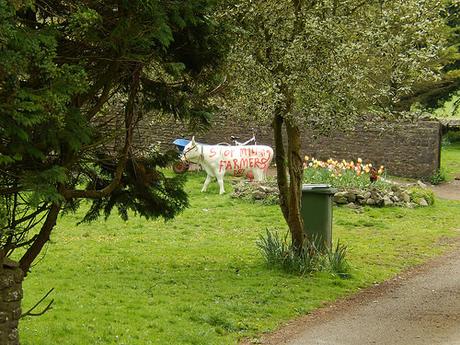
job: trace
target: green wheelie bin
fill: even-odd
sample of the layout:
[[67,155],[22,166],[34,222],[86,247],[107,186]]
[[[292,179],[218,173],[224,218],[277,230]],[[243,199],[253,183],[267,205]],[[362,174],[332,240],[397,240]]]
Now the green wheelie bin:
[[319,250],[331,249],[332,243],[332,213],[333,195],[338,191],[327,184],[304,184],[302,187],[301,210],[301,214],[304,222],[304,230],[308,239],[314,241]]

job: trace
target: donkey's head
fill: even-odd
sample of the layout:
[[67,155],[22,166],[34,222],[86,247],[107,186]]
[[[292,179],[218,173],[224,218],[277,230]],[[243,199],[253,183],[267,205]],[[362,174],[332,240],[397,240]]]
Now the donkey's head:
[[183,151],[182,158],[184,160],[192,162],[195,162],[199,160],[202,154],[201,149],[201,145],[197,143],[196,144],[195,137],[193,136],[191,141],[185,146]]

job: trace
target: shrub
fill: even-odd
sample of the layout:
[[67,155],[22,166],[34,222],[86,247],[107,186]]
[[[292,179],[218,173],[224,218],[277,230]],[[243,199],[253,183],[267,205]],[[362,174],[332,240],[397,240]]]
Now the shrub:
[[411,187],[408,191],[413,202],[418,203],[421,199],[425,199],[427,201],[428,205],[433,205],[435,201],[435,199],[433,191],[429,189],[425,188],[415,187]]
[[441,168],[442,169],[438,169],[429,179],[429,182],[434,185],[437,185],[445,181],[446,181],[446,176],[445,169]]
[[293,247],[288,241],[288,232],[282,239],[278,232],[267,229],[266,236],[261,235],[257,244],[268,266],[274,268],[279,268],[286,272],[303,275],[319,271],[329,271],[344,278],[349,276],[349,266],[346,257],[347,247],[339,243],[333,248],[322,251],[318,249],[314,240],[306,240],[300,251]]

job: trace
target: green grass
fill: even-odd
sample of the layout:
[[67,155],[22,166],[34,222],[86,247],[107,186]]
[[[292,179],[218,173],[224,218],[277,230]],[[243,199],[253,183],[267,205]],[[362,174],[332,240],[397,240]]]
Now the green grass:
[[442,148],[441,157],[441,168],[445,170],[446,176],[447,181],[452,180],[457,176],[460,176],[460,142],[455,142],[457,143],[452,143]]
[[306,313],[328,301],[333,300],[390,277],[443,251],[448,247],[448,239],[459,235],[460,202],[437,201],[433,207],[413,209],[365,209],[362,214],[346,208],[334,208],[334,237],[348,246],[352,278],[344,279],[325,273],[302,277],[267,268],[256,246],[256,240],[267,228],[285,231],[286,227],[278,207],[253,204],[230,198],[229,193],[219,197],[216,183],[211,184],[208,194],[199,193],[204,175],[191,174],[187,187],[190,194],[191,207],[173,221],[147,221],[134,217],[125,223],[114,215],[106,222],[102,221],[76,226],[78,217],[69,214],[60,220],[46,251],[24,283],[25,294],[23,308],[28,309],[50,288],[55,287],[53,309],[41,317],[24,319],[20,324],[21,344],[29,345],[123,344],[127,345],[188,344],[236,344],[241,337],[254,337],[274,329],[287,320]]

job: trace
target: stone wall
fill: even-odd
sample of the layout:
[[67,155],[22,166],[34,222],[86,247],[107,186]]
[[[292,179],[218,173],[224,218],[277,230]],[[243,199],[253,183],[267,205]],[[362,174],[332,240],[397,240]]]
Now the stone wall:
[[0,344],[5,345],[19,345],[18,324],[21,313],[22,286],[23,276],[22,270],[16,267],[2,266],[0,269]]
[[[355,160],[359,157],[375,165],[385,165],[387,172],[393,175],[408,177],[422,178],[431,176],[440,166],[441,126],[439,122],[433,121],[422,121],[416,124],[410,123],[402,124],[393,129],[382,129],[377,125],[367,128],[357,126],[353,131],[343,132],[335,132],[325,137],[312,131],[303,131],[302,148],[303,154],[313,156],[318,159],[326,159],[330,158],[339,159]],[[256,128],[256,135],[258,143],[273,146],[273,135],[270,125],[257,126],[252,123],[221,116],[215,118],[209,131],[198,131],[192,132],[179,123],[168,121],[144,123],[136,135],[137,142],[142,146],[160,141],[164,147],[170,145],[174,139],[181,137],[190,138],[193,133],[198,141],[213,144],[221,142],[230,142],[230,135],[240,136],[242,142],[252,136],[252,127]]]
[[425,178],[430,177],[440,166],[441,132],[441,125],[434,121],[425,121],[415,124],[404,124],[393,129],[363,128],[358,128],[351,132],[346,133],[336,132],[327,137],[320,136],[316,138],[311,135],[309,140],[304,135],[303,146],[304,152],[322,159],[330,157],[350,160],[360,157],[367,162],[371,162],[375,165],[384,165],[389,174],[406,177]]

